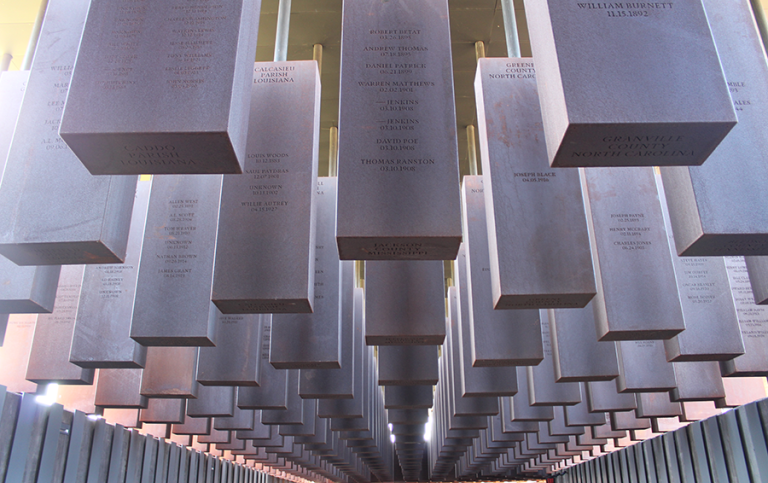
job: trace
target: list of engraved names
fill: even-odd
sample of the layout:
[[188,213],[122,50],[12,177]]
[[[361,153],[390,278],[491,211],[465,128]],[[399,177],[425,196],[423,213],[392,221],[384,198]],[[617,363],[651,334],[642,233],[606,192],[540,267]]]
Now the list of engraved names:
[[197,224],[195,218],[198,208],[199,200],[194,197],[173,197],[168,202],[167,208],[168,212],[167,222],[162,226],[161,243],[157,248],[156,258],[158,262],[157,274],[163,278],[164,283],[189,277],[192,273],[195,262],[198,257],[198,246]]
[[[131,87],[140,87],[140,77],[137,66],[149,60],[141,57],[152,55],[152,62],[159,62],[160,73],[163,85],[171,89],[196,89],[208,81],[220,41],[221,33],[232,27],[233,19],[229,17],[225,3],[220,0],[168,0],[153,3],[148,0],[123,0],[112,7],[111,26],[106,29],[104,43],[101,49],[102,65],[106,66],[98,86],[105,90],[121,90]],[[148,38],[156,39],[152,49],[143,49],[139,46]],[[163,53],[158,57],[157,50]]]
[[359,160],[362,165],[381,172],[413,173],[427,169],[437,162],[430,151],[425,127],[429,122],[429,107],[424,104],[430,90],[440,88],[439,69],[431,67],[431,62],[438,62],[430,53],[431,49],[424,31],[417,28],[402,28],[396,29],[379,28],[367,30],[356,59],[360,65],[357,87],[365,92],[364,98],[371,103],[368,108],[373,117],[365,120],[372,123],[368,128],[375,134],[368,140],[372,145]]

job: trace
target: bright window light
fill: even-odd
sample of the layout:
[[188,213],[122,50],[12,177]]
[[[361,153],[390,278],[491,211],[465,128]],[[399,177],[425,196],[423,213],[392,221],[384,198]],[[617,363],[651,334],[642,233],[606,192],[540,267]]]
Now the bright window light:
[[37,403],[45,405],[51,405],[55,403],[57,398],[58,392],[58,383],[50,383],[46,386],[46,390],[45,394],[36,396],[35,399]]
[[429,415],[428,420],[425,424],[425,429],[424,440],[428,442],[432,431],[433,423],[432,412],[430,411]]

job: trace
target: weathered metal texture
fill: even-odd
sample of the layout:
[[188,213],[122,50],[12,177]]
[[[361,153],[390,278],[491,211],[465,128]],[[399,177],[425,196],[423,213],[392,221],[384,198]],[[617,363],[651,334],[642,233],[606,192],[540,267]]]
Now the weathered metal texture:
[[665,349],[668,360],[680,362],[722,360],[728,360],[745,353],[738,322],[738,316],[729,284],[728,274],[723,257],[680,257],[676,255],[675,244],[669,213],[660,174],[656,173],[655,177],[661,203],[677,284],[681,307],[686,328],[683,332],[665,341]]
[[202,443],[214,444],[219,443],[227,443],[231,441],[231,432],[226,430],[217,430],[212,428],[209,435],[198,435],[197,440]]
[[611,426],[614,431],[648,429],[651,427],[649,419],[643,418],[635,418],[635,411],[614,411],[609,413],[610,417]]
[[768,304],[768,257],[747,256],[745,259],[749,276],[750,282],[755,303],[759,305],[764,305]]
[[253,444],[259,448],[280,447],[284,445],[284,439],[278,432],[278,427],[274,425],[262,425],[259,421],[255,421],[254,424],[256,429],[253,431],[258,431],[260,436],[264,436],[266,437],[250,438],[240,438],[240,435],[249,436],[250,431],[237,431],[234,435],[240,439],[252,440]]
[[339,143],[339,208],[337,237],[341,259],[390,260],[439,260],[455,258],[461,238],[458,180],[458,159],[450,37],[447,0],[409,0],[405,2],[384,2],[368,0],[344,4],[342,16],[342,67],[340,80]]
[[606,424],[601,426],[592,426],[592,433],[593,437],[597,439],[620,438],[626,437],[626,431],[613,430],[610,423],[608,415],[606,413]]
[[675,375],[672,364],[666,361],[663,341],[651,340],[653,341],[623,341],[617,342],[618,355],[620,374],[616,380],[616,386],[620,392],[644,392],[667,391],[675,388]]
[[549,435],[560,436],[580,435],[585,433],[585,425],[568,425],[566,419],[565,410],[567,406],[553,406],[554,414],[555,417],[551,420],[547,422]]
[[[216,450],[221,451],[244,451],[246,447],[246,442],[243,440],[238,440],[233,438],[229,443],[217,443],[215,446]],[[221,463],[226,466],[227,462],[225,461]]]
[[264,320],[262,327],[263,331],[261,338],[262,344],[260,366],[260,379],[258,387],[250,386],[243,386],[238,389],[237,400],[237,406],[243,409],[287,409],[287,384],[288,370],[275,369],[269,362],[270,345],[272,326],[272,321]]
[[301,399],[302,409],[302,423],[298,424],[278,425],[278,433],[282,436],[315,436],[315,426],[317,415],[316,400],[312,399]]
[[[508,398],[510,406],[510,410],[509,414],[511,421],[547,421],[554,418],[552,406],[541,406],[537,407],[530,405],[529,399],[529,388],[527,383],[523,385],[522,381],[527,381],[527,368],[518,366],[517,371],[518,380],[522,382],[518,386],[518,392],[514,397]],[[506,397],[500,400],[505,401]]]
[[361,325],[361,330],[355,343],[355,361],[353,369],[353,399],[319,399],[318,404],[318,416],[325,418],[359,418],[364,416],[364,400],[367,396],[368,378],[370,367],[373,363],[372,347],[366,345],[364,339],[364,321],[363,314],[364,296],[363,289],[355,288],[355,316]]
[[555,377],[553,350],[550,339],[549,315],[553,312],[547,309],[540,309],[541,321],[541,335],[544,352],[544,360],[536,366],[527,366],[527,373],[528,393],[530,405],[535,406],[570,405],[581,403],[580,385],[575,382],[556,382]]
[[426,424],[429,418],[428,410],[423,409],[406,409],[396,410],[392,409],[387,411],[387,422],[393,424],[415,424],[417,423]]
[[761,134],[768,117],[763,106],[768,99],[768,88],[763,81],[768,74],[768,65],[761,36],[758,30],[749,1],[744,0],[724,2],[705,0],[703,3],[710,21],[711,31],[715,41],[739,123],[702,166],[693,168],[662,168],[662,175],[666,189],[677,250],[680,255],[698,256],[768,255],[768,217],[762,208],[768,201],[768,196],[763,188],[768,172],[766,168],[766,141]]
[[768,308],[756,305],[751,292],[746,265],[743,257],[725,257],[725,263],[731,290],[738,317],[741,335],[745,350],[744,354],[731,360],[721,362],[721,371],[724,376],[768,376],[768,332],[763,327],[768,320]]
[[144,423],[180,424],[184,422],[186,404],[187,400],[183,398],[174,399],[164,398],[149,398],[147,407],[140,410],[139,420]]
[[373,378],[375,371],[375,363],[373,355],[373,348],[366,345],[363,343],[359,346],[362,360],[360,364],[355,363],[354,376],[354,395],[353,399],[321,400],[318,403],[318,416],[326,418],[340,419],[345,418],[350,418],[359,419],[368,417],[370,406],[369,402],[375,390],[376,382]]
[[147,351],[146,364],[143,370],[140,394],[152,398],[197,398],[199,384],[196,380],[198,352],[198,347],[150,347]]
[[718,362],[714,361],[708,361],[704,362],[676,362],[672,363],[674,370],[676,382],[676,387],[670,391],[670,399],[673,401],[714,401],[725,397],[725,392]]
[[204,385],[215,385],[250,386],[258,385],[261,363],[263,320],[271,315],[247,314],[243,315],[237,314],[225,315],[212,305],[211,314],[215,319],[215,333],[216,347],[201,347],[199,351],[197,371],[197,381]]
[[[276,466],[283,466],[284,456],[289,455],[293,452],[294,445],[292,437],[283,437],[284,443],[281,447],[270,447],[266,448],[266,453],[272,453],[279,456],[279,459]],[[288,467],[290,468],[290,462]]]
[[122,409],[120,408],[103,408],[103,417],[109,422],[113,424],[119,424],[126,428],[139,428],[142,424],[139,420],[139,416],[140,408],[134,408]]
[[584,206],[578,175],[575,171],[550,169],[548,163],[533,61],[529,58],[479,59],[475,83],[475,93],[478,116],[479,142],[484,183],[485,211],[487,216],[491,282],[493,306],[497,309],[526,308],[563,308],[584,307],[596,292]]
[[222,176],[210,175],[206,176],[158,176],[153,179],[136,290],[134,311],[130,334],[133,339],[145,346],[214,346],[214,320],[210,315],[212,309],[210,301]]
[[206,417],[198,418],[187,416],[185,418],[184,423],[172,425],[171,432],[178,435],[205,435],[210,434],[211,428],[211,418]]
[[354,262],[345,261],[341,263],[340,302],[340,317],[341,321],[340,334],[341,351],[340,360],[341,367],[337,369],[304,369],[300,371],[299,393],[302,398],[335,399],[348,399],[354,397],[355,383],[354,372],[356,366],[362,363],[361,350],[364,344],[363,337],[364,324],[363,317],[363,293],[362,289],[355,288],[355,269]]
[[143,369],[100,369],[94,404],[97,406],[105,408],[145,408],[147,405],[147,398],[140,394]]
[[276,369],[310,369],[317,368],[340,369],[341,347],[341,265],[334,240],[336,205],[336,178],[325,178],[317,182],[317,231],[314,254],[314,298],[312,313],[292,314],[280,313],[273,315],[272,335],[269,361]]
[[597,340],[594,332],[595,322],[593,307],[591,301],[586,307],[579,309],[549,309],[548,313],[552,354],[556,382],[572,382],[603,381],[615,379],[619,373],[615,342]]
[[30,351],[26,375],[26,379],[41,384],[48,382],[55,382],[63,384],[92,384],[95,370],[82,368],[69,362],[69,353],[81,289],[84,266],[80,265],[63,267],[58,286],[54,311],[50,314],[42,314],[38,315]]
[[[733,127],[737,121],[702,2],[640,4],[574,3],[564,5],[552,0],[540,2],[525,0],[532,52],[538,67],[537,75],[549,161],[554,166],[632,166],[701,165]],[[625,52],[622,56],[612,55],[618,51]],[[686,52],[682,60],[677,52]],[[695,89],[690,79],[696,79]]]
[[634,340],[669,339],[685,329],[668,241],[652,168],[603,168],[580,171],[588,215],[589,228],[598,286],[598,293],[593,302],[598,340]]
[[[232,3],[179,8],[167,3],[148,5],[123,11],[107,0],[91,2],[80,45],[61,126],[61,135],[92,174],[195,174],[240,173],[245,156],[250,88],[253,78],[251,64],[255,54],[261,0],[240,0]],[[188,29],[191,25],[198,29],[191,33]]]
[[538,431],[538,424],[532,422],[528,423],[521,422],[513,423],[512,421],[504,422],[505,414],[504,408],[502,412],[498,415],[490,417],[489,422],[489,428],[493,440],[502,440],[517,441],[519,436],[523,433],[528,432],[533,432]]
[[234,415],[235,399],[239,391],[235,388],[226,386],[199,386],[197,392],[197,398],[188,400],[187,409],[187,415],[193,417],[225,417]]
[[439,261],[419,261],[376,261],[366,262],[365,273],[366,292],[365,309],[365,339],[367,345],[441,345],[445,338],[445,304],[443,270],[443,263]]
[[433,406],[433,398],[432,387],[428,386],[386,386],[384,389],[384,399],[385,409],[418,409],[429,408]]
[[[515,367],[472,367],[470,340],[470,328],[467,322],[468,308],[466,284],[462,284],[459,280],[460,287],[448,287],[448,316],[450,324],[457,324],[459,328],[458,335],[454,343],[454,349],[459,352],[459,375],[462,395],[468,397],[514,396],[518,390],[517,372]],[[461,265],[459,265],[459,274],[461,278]],[[462,256],[460,248],[459,261]]]
[[[255,63],[251,97],[244,174],[224,176],[213,283],[212,300],[223,313],[308,313],[314,310],[315,267],[316,197],[320,110],[320,81],[316,62],[311,61]],[[335,236],[335,228],[320,225],[320,229],[329,229],[331,242]]]
[[535,434],[528,433],[524,442],[520,450],[531,455],[538,455],[545,454],[548,449],[556,449],[556,443],[540,443],[538,442]]
[[635,409],[637,405],[633,394],[622,394],[617,391],[617,387],[615,381],[600,381],[598,382],[589,382],[585,385],[587,390],[586,397],[590,412],[596,412],[617,411]]
[[[577,442],[584,445],[591,446],[599,445],[607,443],[607,439],[594,438],[592,434],[592,430],[587,431],[582,435],[577,436]],[[605,415],[601,413],[601,415],[603,418],[603,424],[606,424]]]
[[249,431],[254,429],[256,411],[242,409],[235,407],[233,416],[223,417],[213,417],[213,428],[216,430],[228,430],[233,431],[238,430]]
[[286,370],[287,374],[285,390],[286,398],[285,409],[262,409],[261,414],[261,424],[303,424],[304,418],[303,410],[304,406],[298,393],[299,375],[299,370]]
[[580,387],[583,401],[575,405],[564,406],[565,414],[565,424],[568,426],[591,426],[605,424],[605,419],[602,412],[590,412],[589,397],[587,390],[587,383],[581,383]]
[[0,215],[0,252],[19,265],[49,265],[95,263],[119,263],[124,260],[134,191],[138,177],[133,176],[96,178],[90,175],[58,135],[58,127],[68,90],[61,87],[69,84],[88,5],[84,2],[52,2],[48,4],[30,74],[27,93],[24,97],[0,190],[0,202],[5,208]]
[[686,324],[686,330],[664,342],[668,360],[678,362],[727,360],[743,355],[745,348],[739,328],[739,319],[728,279],[728,275],[722,258],[702,257],[678,257],[674,256],[680,287],[681,303]]
[[20,266],[0,255],[0,312],[9,313],[48,313],[53,312],[57,285],[61,267],[57,265],[47,266]]
[[458,285],[467,292],[467,317],[463,320],[470,325],[470,344],[473,366],[483,367],[538,364],[542,356],[537,343],[540,337],[539,313],[537,309],[522,309],[505,311],[494,310],[489,272],[488,238],[485,213],[482,176],[466,176],[463,181],[462,192],[463,223],[465,239],[461,246],[457,260],[459,267]]
[[651,392],[647,393],[639,393],[635,394],[636,402],[637,407],[635,411],[637,417],[644,418],[676,417],[682,415],[682,408],[679,402],[675,402],[671,401],[669,393],[665,392]]
[[432,386],[438,383],[438,352],[436,346],[379,346],[378,351],[378,384],[384,386],[401,386],[424,385]]
[[249,430],[240,430],[236,431],[235,436],[239,439],[253,440],[261,446],[267,440],[271,440],[277,432],[273,426],[261,424],[261,415],[260,410],[255,410],[254,413],[253,429]]
[[[470,397],[464,396],[461,384],[461,358],[458,340],[461,336],[461,330],[457,320],[450,318],[446,320],[448,326],[446,330],[447,336],[443,349],[445,355],[442,359],[444,372],[448,388],[447,396],[451,410],[451,415],[459,417],[492,416],[500,413],[499,401],[498,397]],[[483,427],[488,425],[486,420]]]
[[85,265],[82,288],[69,358],[72,363],[87,368],[139,368],[144,366],[146,359],[146,349],[129,337],[134,309],[134,303],[140,258],[144,236],[151,181],[141,181],[137,186],[124,264],[95,265]]

